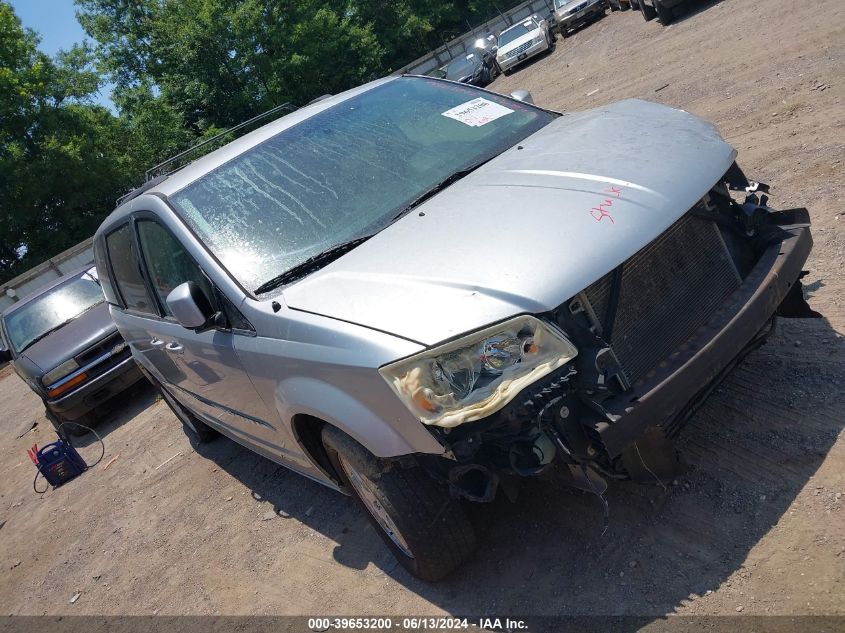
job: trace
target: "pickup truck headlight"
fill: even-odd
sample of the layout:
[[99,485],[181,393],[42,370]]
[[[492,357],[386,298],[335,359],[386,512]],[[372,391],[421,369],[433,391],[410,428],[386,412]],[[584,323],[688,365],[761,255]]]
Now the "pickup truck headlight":
[[577,349],[557,330],[532,316],[522,316],[476,332],[446,344],[380,368],[380,373],[409,410],[425,424],[449,428],[484,418],[505,406],[525,387],[565,364],[577,355]]
[[43,376],[42,382],[45,387],[48,387],[68,375],[77,370],[79,367],[78,363],[73,359],[69,359],[54,369]]

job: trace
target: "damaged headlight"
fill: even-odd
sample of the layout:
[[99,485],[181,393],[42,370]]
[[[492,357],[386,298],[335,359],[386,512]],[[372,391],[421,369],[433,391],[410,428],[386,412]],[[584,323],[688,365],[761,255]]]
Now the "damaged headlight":
[[455,341],[381,368],[380,372],[404,404],[425,424],[449,428],[484,418],[505,406],[525,387],[565,364],[577,355],[577,350],[560,332],[532,316],[522,316],[471,334]]

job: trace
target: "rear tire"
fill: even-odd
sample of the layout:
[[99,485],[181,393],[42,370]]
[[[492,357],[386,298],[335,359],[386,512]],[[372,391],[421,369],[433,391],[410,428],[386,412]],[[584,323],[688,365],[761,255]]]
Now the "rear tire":
[[444,578],[458,567],[470,556],[476,545],[474,531],[459,503],[451,498],[446,487],[439,484],[420,467],[402,465],[377,458],[353,439],[333,427],[325,426],[322,432],[324,446],[345,488],[364,508],[369,519],[382,539],[400,563],[413,575],[425,581],[433,582]]
[[179,403],[157,380],[148,375],[149,378],[165,402],[177,418],[183,424],[183,429],[188,436],[194,439],[200,444],[208,443],[219,437],[219,432],[203,422],[196,416]]
[[657,15],[656,11],[653,7],[648,5],[645,0],[639,0],[639,4],[643,17],[645,21],[650,21],[654,19]]

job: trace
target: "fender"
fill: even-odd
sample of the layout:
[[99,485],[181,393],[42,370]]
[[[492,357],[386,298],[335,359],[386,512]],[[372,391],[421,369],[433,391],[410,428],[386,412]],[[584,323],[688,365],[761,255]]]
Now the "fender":
[[392,423],[381,418],[364,404],[348,393],[327,382],[312,377],[289,377],[279,382],[275,395],[278,413],[292,431],[293,416],[304,414],[321,419],[346,433],[378,457],[395,457],[416,453],[442,454],[446,451],[425,428],[421,423],[409,416],[403,416],[409,423],[396,420]]

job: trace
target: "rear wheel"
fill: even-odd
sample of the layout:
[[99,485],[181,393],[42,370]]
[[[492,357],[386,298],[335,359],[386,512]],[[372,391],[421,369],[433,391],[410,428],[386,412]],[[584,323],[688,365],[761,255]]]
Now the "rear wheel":
[[643,17],[646,21],[650,21],[654,19],[657,15],[655,9],[651,6],[647,4],[646,0],[639,0],[639,6],[641,10]]
[[420,467],[402,465],[377,458],[354,440],[335,428],[328,426],[322,432],[323,442],[334,467],[348,492],[364,507],[371,522],[399,562],[413,575],[425,581],[436,581],[442,579],[463,563],[475,549],[475,537],[473,529],[458,502],[450,497],[448,490],[433,479]]

